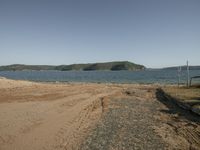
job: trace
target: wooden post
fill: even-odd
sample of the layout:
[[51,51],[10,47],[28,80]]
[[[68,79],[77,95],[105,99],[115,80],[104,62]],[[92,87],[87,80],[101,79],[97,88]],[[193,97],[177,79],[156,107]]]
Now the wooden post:
[[181,71],[181,67],[182,66],[178,67],[178,88],[180,85],[180,81]]
[[189,76],[189,62],[187,60],[187,87],[189,87],[189,81],[190,83],[189,79],[190,81]]

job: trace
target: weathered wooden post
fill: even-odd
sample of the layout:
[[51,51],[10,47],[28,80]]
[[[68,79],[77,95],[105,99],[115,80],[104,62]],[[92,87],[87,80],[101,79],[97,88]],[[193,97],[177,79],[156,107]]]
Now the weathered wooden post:
[[187,59],[187,87],[189,87],[189,81],[190,83],[189,79],[190,81],[189,72],[189,63]]
[[182,66],[178,67],[178,88],[180,86],[180,82],[181,72],[181,67]]

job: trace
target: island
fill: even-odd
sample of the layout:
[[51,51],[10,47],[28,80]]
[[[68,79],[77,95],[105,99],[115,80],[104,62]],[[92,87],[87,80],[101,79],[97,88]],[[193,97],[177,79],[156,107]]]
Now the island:
[[142,65],[133,63],[128,61],[117,61],[113,62],[97,63],[80,64],[62,65],[55,66],[47,65],[32,65],[16,64],[4,66],[0,66],[0,71],[15,71],[32,70],[38,70],[36,71],[45,70],[51,70],[66,71],[70,71],[74,70],[81,71],[90,71],[105,70],[114,71],[127,70],[131,71],[142,70],[146,69],[146,67]]

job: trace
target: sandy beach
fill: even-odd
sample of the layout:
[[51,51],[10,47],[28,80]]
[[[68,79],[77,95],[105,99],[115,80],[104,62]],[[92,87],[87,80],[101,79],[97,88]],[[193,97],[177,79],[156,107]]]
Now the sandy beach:
[[[109,133],[112,129],[118,137],[126,137],[126,134],[130,136],[131,143],[138,143],[138,145],[127,146],[126,142],[124,149],[132,149],[137,148],[144,149],[148,149],[148,145],[152,145],[151,149],[190,149],[188,148],[198,149],[200,132],[199,118],[195,117],[192,121],[187,119],[183,116],[179,117],[180,112],[174,113],[166,113],[170,108],[163,104],[156,94],[156,90],[157,86],[153,85],[121,84],[73,83],[40,83],[25,81],[10,80],[4,78],[0,78],[0,150],[47,150],[96,149],[123,149],[119,144],[123,145],[123,140],[119,138],[117,143],[115,136],[110,137],[111,144],[104,142],[105,147],[103,147],[100,138],[105,139],[107,138],[98,137],[102,132]],[[115,123],[119,124],[122,122],[121,126],[107,128],[105,124],[103,132],[99,124],[103,124],[110,116],[109,124]],[[126,131],[131,129],[135,133],[145,135],[139,137]],[[111,119],[116,115],[120,118],[119,122]],[[149,137],[151,143],[140,143]],[[135,118],[127,118],[126,114],[132,114]],[[115,113],[113,115],[113,110],[120,110]],[[122,125],[127,124],[127,129]],[[98,142],[102,145],[98,148]],[[100,140],[94,141],[95,138]],[[115,147],[118,143],[119,147]],[[120,115],[124,115],[122,118]]]
[[17,81],[5,79],[0,79],[0,119],[1,117],[0,126],[0,149],[27,149],[31,150],[48,149],[62,149],[66,147],[78,147],[79,143],[93,126],[102,114],[102,109],[101,102],[104,98],[104,101],[111,96],[120,94],[122,87],[99,84],[86,84],[82,83],[66,84],[37,83],[25,81]]

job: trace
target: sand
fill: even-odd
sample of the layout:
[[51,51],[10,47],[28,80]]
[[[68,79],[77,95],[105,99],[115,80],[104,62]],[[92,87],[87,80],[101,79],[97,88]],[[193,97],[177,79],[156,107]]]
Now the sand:
[[[200,129],[199,118],[195,116],[192,118],[192,114],[188,114],[179,110],[171,104],[166,103],[156,92],[157,86],[153,85],[124,84],[70,83],[40,83],[25,81],[10,80],[4,78],[0,78],[0,150],[74,150],[85,148],[96,145],[108,147],[112,150],[112,146],[105,144],[105,139],[111,135],[107,135],[113,128],[108,128],[116,125],[115,121],[118,121],[112,117],[121,118],[118,123],[121,124],[127,123],[126,129],[121,130],[117,125],[116,130],[113,134],[117,134],[119,129],[119,133],[125,137],[130,136],[131,144],[139,143],[138,147],[158,146],[154,143],[159,143],[167,149],[189,149],[187,148],[198,149],[199,143]],[[87,144],[87,141],[94,141],[101,133],[105,133],[107,137],[92,143]],[[115,143],[113,147],[118,147],[123,146],[123,139]],[[145,137],[150,137],[149,142],[144,145]],[[132,114],[131,120],[124,116]],[[97,128],[100,124],[104,125],[102,128]],[[136,138],[139,133],[143,133],[143,135]],[[101,118],[109,118],[106,121]],[[118,135],[112,135],[117,138]],[[113,142],[117,140],[114,137]],[[148,128],[144,127],[148,124]],[[126,145],[126,149],[130,147]],[[135,134],[130,134],[130,131]],[[82,144],[86,142],[86,145]],[[119,114],[114,113],[115,111]]]
[[88,131],[92,128],[102,113],[101,103],[101,99],[119,93],[121,89],[118,87],[114,87],[109,85],[97,84],[74,83],[74,84],[70,83],[66,84],[37,83],[25,81],[15,81],[1,78],[0,83],[0,149],[9,150],[15,149],[20,150],[27,149],[32,150],[49,149],[47,150],[62,149],[69,149],[78,147],[81,140],[83,140]]

